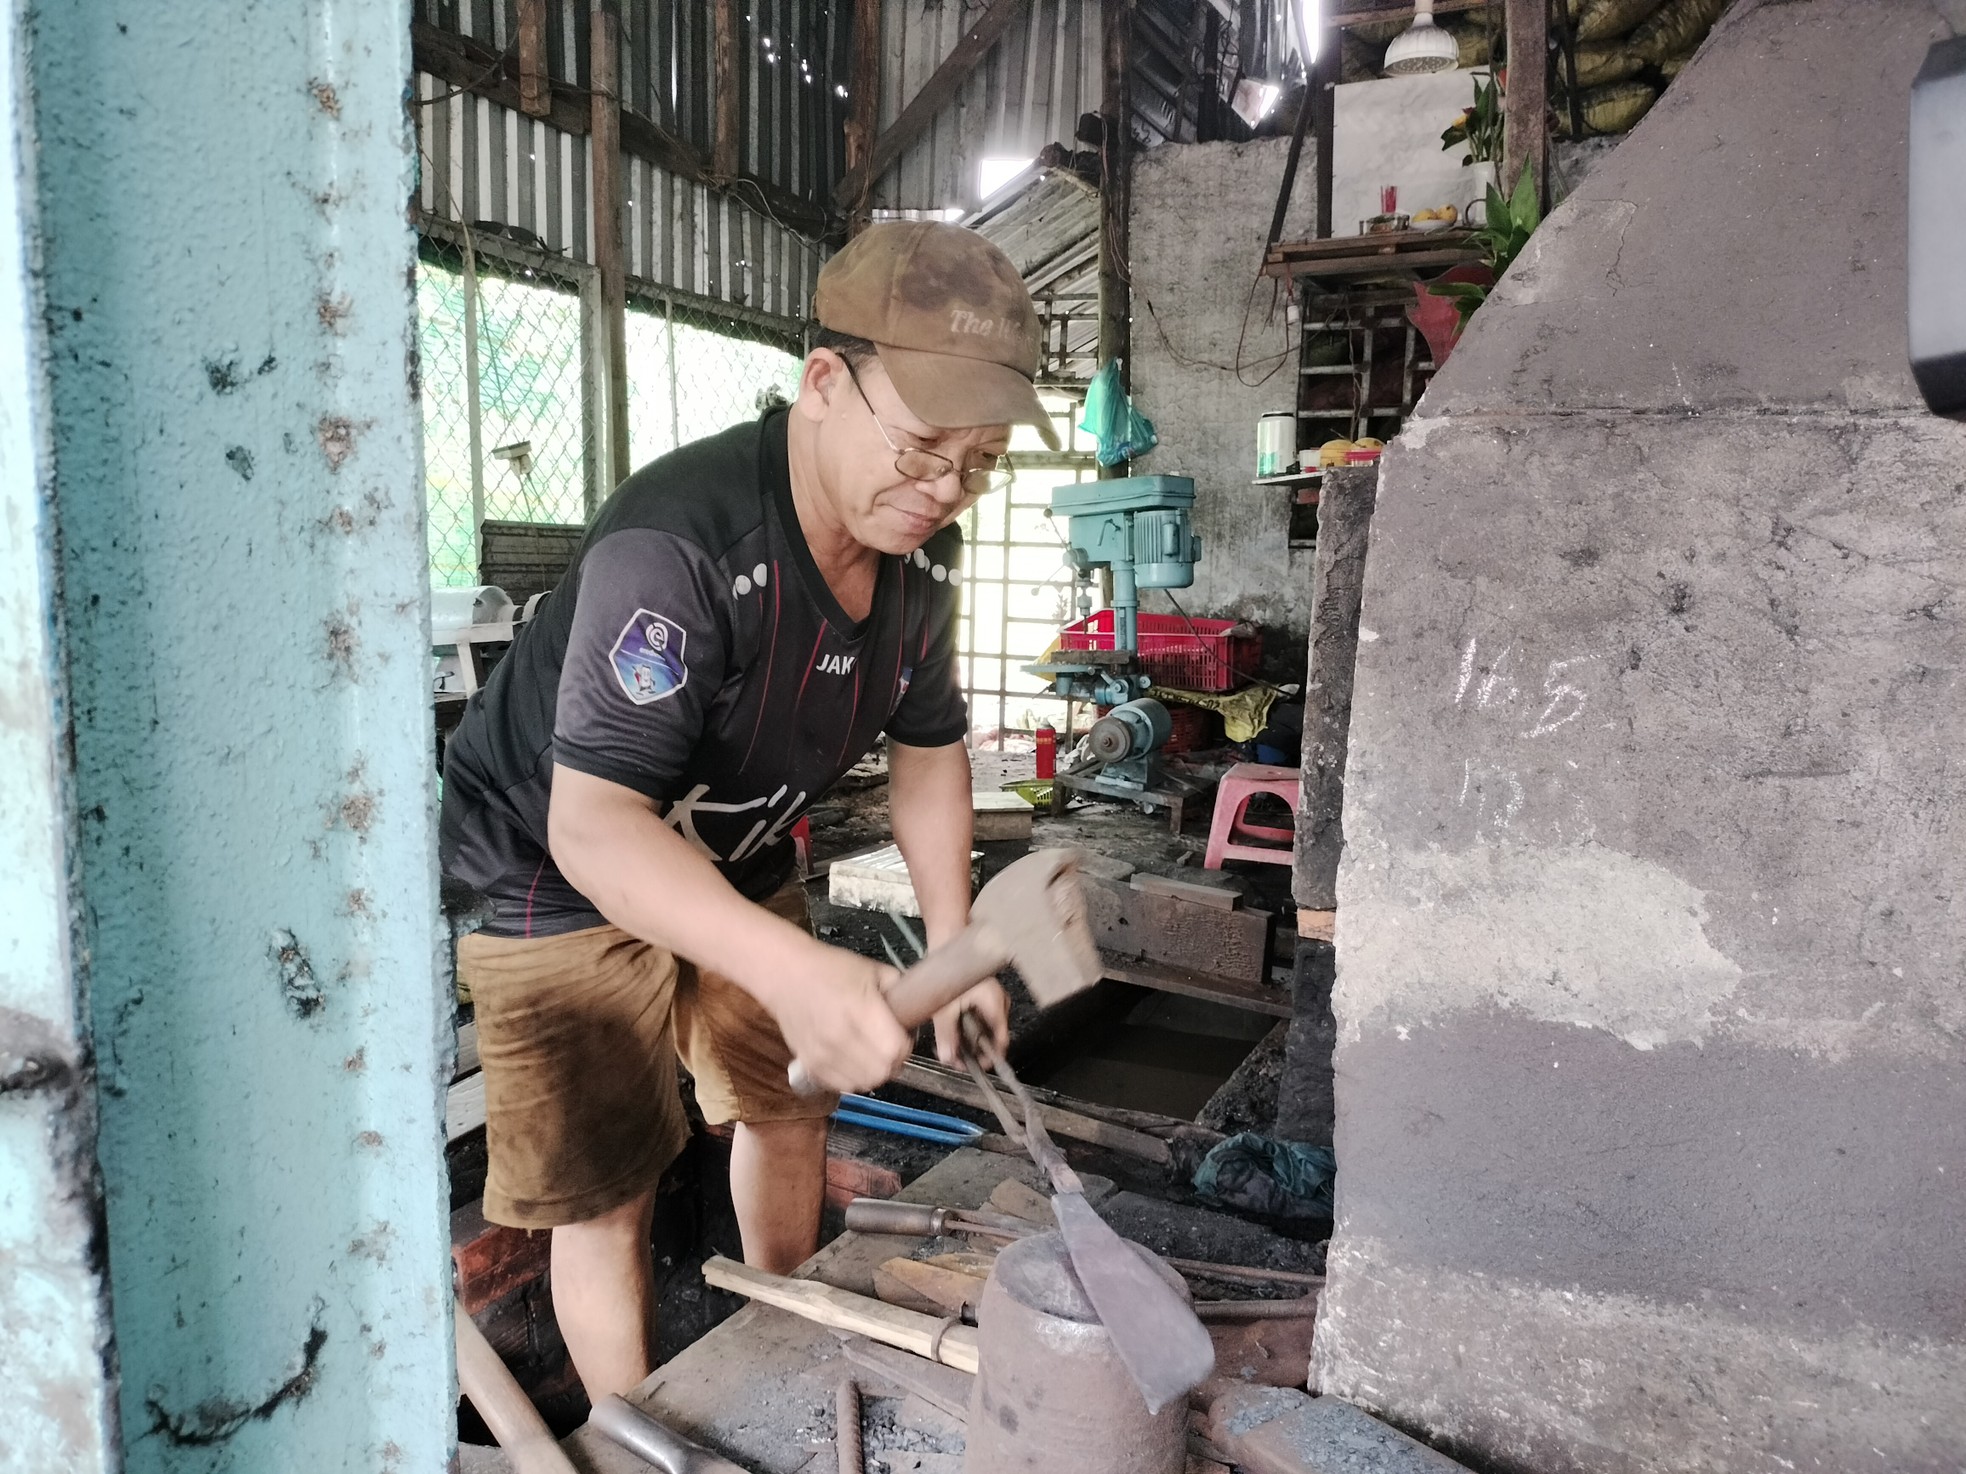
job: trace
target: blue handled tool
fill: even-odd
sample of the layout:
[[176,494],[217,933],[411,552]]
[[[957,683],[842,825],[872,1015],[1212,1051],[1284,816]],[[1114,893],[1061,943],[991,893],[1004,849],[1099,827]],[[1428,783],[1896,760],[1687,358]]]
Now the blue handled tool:
[[833,1120],[902,1136],[949,1145],[965,1145],[985,1133],[981,1126],[953,1116],[916,1109],[866,1096],[842,1095],[840,1108],[831,1116]]

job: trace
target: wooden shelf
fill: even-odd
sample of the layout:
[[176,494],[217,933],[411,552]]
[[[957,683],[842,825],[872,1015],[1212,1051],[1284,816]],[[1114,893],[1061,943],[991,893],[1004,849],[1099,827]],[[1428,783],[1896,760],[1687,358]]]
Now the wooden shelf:
[[1480,262],[1482,253],[1472,245],[1473,232],[1462,227],[1429,232],[1405,231],[1280,243],[1269,250],[1262,270],[1265,276],[1290,280],[1298,277],[1325,278],[1415,277],[1421,272]]

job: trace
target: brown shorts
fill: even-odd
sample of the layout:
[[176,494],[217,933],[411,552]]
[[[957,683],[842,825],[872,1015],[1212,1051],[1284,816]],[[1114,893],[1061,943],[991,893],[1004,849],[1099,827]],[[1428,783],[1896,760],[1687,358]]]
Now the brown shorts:
[[[710,1124],[824,1118],[837,1107],[837,1097],[796,1095],[786,1078],[791,1054],[772,1016],[742,988],[610,925],[551,937],[524,939],[469,935],[458,944],[458,967],[475,1004],[485,1089],[489,1166],[483,1212],[493,1222],[524,1228],[546,1228],[595,1218],[653,1188],[689,1137],[675,1070],[679,1055],[694,1078],[698,1103]],[[808,925],[804,889],[794,882],[763,903],[773,913],[802,926]]]

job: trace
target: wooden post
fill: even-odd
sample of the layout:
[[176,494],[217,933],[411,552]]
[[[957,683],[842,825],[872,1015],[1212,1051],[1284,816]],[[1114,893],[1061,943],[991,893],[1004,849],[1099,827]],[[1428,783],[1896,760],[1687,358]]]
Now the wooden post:
[[845,127],[845,161],[848,174],[858,173],[862,182],[854,198],[844,202],[848,211],[848,236],[857,235],[869,222],[867,202],[873,179],[867,171],[879,122],[881,31],[881,0],[854,0],[849,112]]
[[1334,172],[1335,88],[1341,70],[1342,42],[1339,30],[1327,24],[1321,33],[1317,58],[1311,70],[1310,80],[1314,105],[1311,124],[1316,140],[1315,183],[1316,190],[1315,231],[1317,238],[1328,239],[1333,233],[1332,209]]
[[591,180],[593,195],[594,262],[599,274],[606,355],[605,443],[606,473],[598,482],[608,492],[628,472],[630,462],[625,354],[625,269],[623,239],[621,117],[618,76],[620,45],[618,0],[593,0],[591,12]]
[[1504,101],[1504,163],[1499,188],[1506,195],[1512,192],[1526,162],[1532,171],[1539,197],[1546,199],[1548,0],[1506,0],[1505,12],[1508,48],[1507,86]]
[[472,517],[473,561],[474,577],[482,581],[482,529],[485,518],[485,505],[482,400],[478,324],[478,281],[474,243],[468,228],[464,236],[463,259],[463,320]]
[[546,117],[551,111],[550,75],[546,59],[546,0],[517,0],[517,38],[521,112],[534,118]]
[[[1100,365],[1118,359],[1122,388],[1130,388],[1130,309],[1128,280],[1131,158],[1132,149],[1130,88],[1132,0],[1102,0],[1103,56],[1101,207],[1099,257],[1099,324],[1097,356]],[[1124,468],[1102,468],[1102,474],[1124,475]]]
[[723,181],[734,178],[738,171],[738,141],[737,26],[734,0],[715,0],[714,31],[715,110],[711,172]]
[[1355,666],[1357,659],[1363,583],[1378,480],[1377,466],[1327,472],[1320,494],[1312,618],[1301,754],[1301,793],[1293,854],[1293,897],[1302,909],[1327,910],[1336,907],[1335,885],[1343,840],[1341,820]]

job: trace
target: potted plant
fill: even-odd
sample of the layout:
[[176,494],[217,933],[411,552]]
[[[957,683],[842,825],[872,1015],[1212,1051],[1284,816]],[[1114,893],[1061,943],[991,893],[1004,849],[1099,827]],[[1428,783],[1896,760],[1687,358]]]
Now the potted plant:
[[1503,101],[1506,84],[1504,71],[1491,74],[1474,73],[1474,101],[1456,117],[1442,135],[1442,151],[1461,146],[1467,149],[1461,164],[1475,171],[1471,181],[1479,191],[1496,183],[1504,146]]
[[[1487,189],[1484,221],[1474,232],[1470,241],[1484,253],[1482,266],[1455,268],[1432,282],[1415,283],[1416,307],[1408,309],[1409,317],[1427,338],[1436,364],[1443,363],[1468,321],[1541,223],[1540,199],[1531,169],[1527,162],[1512,192],[1506,197],[1492,184]],[[1450,304],[1454,314],[1450,323],[1445,309]]]

